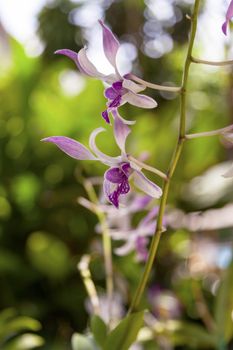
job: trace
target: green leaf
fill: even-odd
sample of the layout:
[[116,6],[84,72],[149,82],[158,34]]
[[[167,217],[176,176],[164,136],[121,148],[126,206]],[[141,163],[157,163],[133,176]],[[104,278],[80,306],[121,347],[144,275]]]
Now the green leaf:
[[91,318],[91,330],[97,343],[102,347],[103,347],[107,337],[107,327],[103,320],[99,317],[99,316],[95,315]]
[[18,317],[13,319],[9,321],[1,327],[0,332],[0,341],[2,341],[13,334],[20,332],[24,330],[31,331],[37,331],[41,329],[41,324],[36,320],[32,318],[24,316],[20,316]]
[[43,338],[37,335],[28,333],[24,333],[26,334],[21,335],[14,339],[3,346],[3,350],[27,350],[36,348],[41,346],[45,343],[44,342]]
[[78,333],[74,333],[76,334],[73,334],[71,341],[72,346],[72,350],[95,350],[96,348],[93,343],[91,339],[88,338],[88,337]]
[[16,316],[16,311],[12,308],[8,308],[6,309],[2,311],[1,310],[0,317],[0,328],[4,326],[3,325],[13,317]]
[[227,342],[232,338],[233,334],[233,323],[232,319],[233,301],[233,262],[226,271],[217,293],[215,301],[215,311],[214,316],[217,326],[217,331],[220,341],[224,340]]
[[215,334],[211,334],[206,331],[203,327],[197,324],[191,322],[187,322],[174,320],[170,320],[164,323],[160,322],[156,323],[154,330],[154,334],[157,334],[164,337],[168,338],[171,343],[175,346],[184,345],[182,346],[187,346],[194,349],[211,349],[216,348],[217,340]]
[[107,338],[104,348],[104,350],[127,350],[137,338],[137,335],[143,323],[144,310],[130,315],[123,319],[113,331],[111,331]]

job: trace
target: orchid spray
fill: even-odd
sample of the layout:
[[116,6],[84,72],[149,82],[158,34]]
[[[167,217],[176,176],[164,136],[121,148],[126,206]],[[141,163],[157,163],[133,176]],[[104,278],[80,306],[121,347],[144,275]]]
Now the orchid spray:
[[[102,116],[106,123],[112,125],[114,138],[120,150],[120,156],[113,157],[102,152],[96,145],[96,136],[106,130],[101,127],[96,129],[91,133],[89,141],[89,149],[79,142],[64,136],[58,136],[46,137],[41,141],[53,143],[64,152],[76,160],[99,161],[107,167],[101,182],[104,197],[104,201],[99,200],[91,181],[85,179],[84,183],[89,199],[79,198],[79,203],[86,207],[96,214],[100,223],[99,231],[103,234],[103,252],[105,260],[106,284],[108,307],[108,328],[100,318],[94,318],[91,328],[98,346],[106,350],[112,349],[113,342],[117,342],[114,349],[128,349],[135,340],[143,321],[144,311],[140,311],[140,303],[150,276],[161,236],[165,229],[166,224],[165,211],[171,182],[186,141],[200,137],[222,135],[232,142],[232,125],[217,130],[213,130],[196,134],[190,134],[186,133],[187,105],[187,90],[190,68],[192,63],[221,66],[231,64],[232,61],[215,62],[203,60],[193,56],[193,49],[196,33],[200,0],[195,0],[192,15],[188,18],[191,23],[191,29],[186,57],[182,77],[181,86],[173,87],[165,86],[147,82],[131,73],[122,76],[119,72],[116,59],[120,44],[116,37],[103,21],[99,21],[102,30],[104,54],[114,70],[113,74],[107,75],[100,73],[89,59],[85,47],[77,53],[68,49],[57,50],[56,54],[64,55],[70,58],[75,63],[82,74],[90,77],[99,79],[109,85],[103,92],[107,100],[106,109],[102,112]],[[123,104],[129,103],[140,108],[157,108],[157,102],[149,96],[139,93],[148,88],[179,93],[180,104],[179,130],[173,155],[166,173],[158,169],[145,164],[142,160],[134,158],[131,154],[126,151],[126,142],[134,122],[127,120],[120,115],[119,110]],[[121,245],[113,249],[113,253],[120,256],[136,252],[136,259],[145,263],[144,270],[137,287],[126,317],[121,320],[119,325],[112,330],[115,325],[111,316],[111,308],[114,298],[114,294],[112,258],[112,241],[124,241]],[[79,266],[95,316],[101,314],[98,293],[92,280],[89,267],[90,257],[84,256]],[[143,210],[147,212],[136,227],[130,224],[132,213]],[[142,170],[146,170],[160,177],[163,181],[162,189],[143,174]],[[231,0],[222,29],[225,35],[228,24],[233,15],[233,5]],[[99,338],[95,327],[105,329],[106,338]],[[233,175],[232,168],[224,175],[228,177]],[[135,187],[142,192],[139,196],[135,194]],[[153,199],[160,199],[160,203],[155,205]],[[115,217],[119,218],[117,225],[113,222]],[[86,339],[92,350],[90,339]],[[124,227],[120,226],[124,223],[128,224]]]

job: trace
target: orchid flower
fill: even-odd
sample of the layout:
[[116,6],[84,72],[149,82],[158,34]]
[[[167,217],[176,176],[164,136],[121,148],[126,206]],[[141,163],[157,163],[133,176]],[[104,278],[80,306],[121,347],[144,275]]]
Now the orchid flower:
[[[103,31],[103,47],[105,56],[114,69],[114,74],[106,75],[100,73],[87,57],[86,48],[82,48],[78,53],[68,49],[57,50],[55,54],[65,55],[74,61],[81,73],[87,76],[100,79],[111,86],[105,89],[104,94],[108,101],[106,110],[102,112],[102,116],[108,124],[109,122],[110,124],[109,113],[127,102],[135,106],[146,108],[153,108],[157,106],[156,101],[148,96],[139,94],[142,91],[147,87],[137,84],[131,80],[127,79],[127,75],[123,77],[120,74],[117,66],[116,59],[117,53],[120,46],[119,42],[110,29],[101,21],[99,21]],[[133,122],[124,120],[125,123],[130,124],[135,123]]]
[[129,155],[125,152],[125,143],[130,131],[129,127],[121,120],[118,113],[115,113],[114,134],[116,142],[121,151],[121,155],[117,157],[111,157],[101,152],[98,148],[95,141],[97,135],[106,130],[103,128],[96,128],[91,134],[89,140],[89,146],[91,151],[79,142],[64,136],[54,136],[43,139],[42,141],[54,143],[60,149],[71,157],[80,160],[93,160],[98,161],[110,167],[104,174],[103,189],[106,197],[117,209],[119,206],[119,197],[122,195],[126,195],[130,190],[129,178],[133,178],[134,185],[147,194],[155,198],[159,198],[162,194],[161,188],[149,180],[142,172],[138,165],[129,159]]
[[222,30],[225,35],[227,35],[227,28],[230,21],[233,16],[233,0],[231,0],[231,1],[228,7],[226,14],[226,20],[223,24],[222,26]]
[[122,256],[128,254],[133,251],[136,251],[136,257],[138,261],[146,261],[148,254],[147,246],[149,241],[149,236],[152,236],[154,234],[156,226],[156,222],[155,218],[158,213],[158,207],[154,207],[154,208],[150,210],[148,214],[141,220],[136,228],[130,229],[128,231],[113,229],[110,230],[111,237],[115,240],[123,240],[126,242],[121,246],[114,249],[115,254]]

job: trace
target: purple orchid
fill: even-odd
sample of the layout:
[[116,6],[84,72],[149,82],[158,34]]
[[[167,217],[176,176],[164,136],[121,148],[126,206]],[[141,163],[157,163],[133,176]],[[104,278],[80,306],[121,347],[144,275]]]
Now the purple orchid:
[[120,247],[114,249],[115,254],[122,256],[128,254],[133,251],[136,251],[136,259],[139,261],[146,261],[148,256],[147,246],[149,242],[149,237],[153,235],[155,231],[156,225],[156,221],[155,219],[158,213],[158,207],[154,207],[154,208],[150,210],[148,214],[140,221],[137,227],[127,230],[111,229],[110,231],[111,237],[115,240],[122,240],[126,242]]
[[[148,96],[139,94],[142,91],[147,87],[135,83],[127,78],[127,76],[121,76],[117,67],[116,60],[117,53],[120,46],[119,42],[110,29],[101,21],[99,22],[103,30],[103,47],[105,55],[107,59],[114,69],[114,74],[109,75],[105,75],[99,72],[96,68],[90,61],[87,56],[85,47],[83,48],[77,53],[68,49],[57,50],[55,54],[65,55],[74,61],[81,73],[87,76],[97,78],[107,83],[112,86],[105,89],[104,94],[108,101],[106,110],[102,112],[102,116],[108,124],[109,122],[110,124],[109,113],[127,102],[135,106],[145,108],[153,108],[157,106],[156,101]],[[125,123],[130,124],[135,123],[133,122],[124,120]]]
[[226,19],[222,26],[222,30],[225,35],[227,35],[227,28],[230,21],[233,16],[233,0],[231,0],[231,1],[228,7],[226,14]]
[[121,195],[126,195],[130,190],[129,178],[133,178],[134,185],[152,197],[159,198],[162,194],[161,188],[153,183],[144,175],[139,167],[131,160],[129,160],[129,156],[125,150],[125,143],[130,131],[129,127],[122,121],[118,113],[115,110],[114,134],[115,140],[121,151],[121,155],[117,157],[111,157],[101,152],[98,148],[95,141],[96,136],[101,132],[106,130],[103,128],[98,128],[93,131],[90,136],[89,143],[90,151],[82,144],[70,138],[62,136],[54,136],[43,139],[42,141],[54,143],[60,149],[71,157],[80,160],[96,160],[110,167],[105,173],[104,176],[103,189],[106,197],[117,209],[119,206],[119,199]]

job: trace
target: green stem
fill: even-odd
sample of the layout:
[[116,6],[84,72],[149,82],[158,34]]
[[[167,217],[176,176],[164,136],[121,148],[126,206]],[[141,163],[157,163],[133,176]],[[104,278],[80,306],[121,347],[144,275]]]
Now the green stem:
[[222,66],[231,65],[233,64],[233,60],[217,61],[211,61],[200,59],[193,57],[191,57],[192,62],[194,63],[207,65],[214,66]]
[[179,92],[181,91],[181,87],[171,86],[167,86],[155,84],[148,82],[136,76],[131,73],[127,75],[127,78],[136,81],[138,83],[155,90],[163,91],[174,92]]
[[93,308],[94,314],[99,315],[100,313],[100,306],[97,292],[95,286],[95,285],[92,279],[91,274],[89,267],[90,261],[90,256],[88,255],[84,255],[81,259],[77,266],[79,270],[88,295]]
[[187,140],[196,138],[205,137],[214,136],[222,134],[222,135],[227,134],[227,133],[232,131],[233,129],[233,125],[231,125],[220,129],[204,132],[191,134],[187,134],[185,135],[185,139],[187,139]]
[[128,156],[128,159],[143,169],[147,170],[159,176],[165,180],[166,182],[167,180],[167,175],[161,171],[156,168],[150,166],[138,160],[131,156]]
[[[104,258],[105,269],[106,277],[106,287],[108,302],[108,307],[109,319],[111,322],[111,309],[113,297],[113,276],[112,257],[112,253],[111,238],[109,233],[109,229],[107,224],[105,215],[96,205],[95,209],[96,208],[95,212],[98,218],[101,227]],[[91,183],[87,180],[85,180],[84,183],[85,188],[91,201],[92,202],[96,204],[98,203],[98,199]]]
[[189,44],[184,67],[180,97],[180,119],[179,134],[177,143],[170,165],[168,169],[167,176],[168,180],[165,182],[164,180],[163,191],[163,196],[162,194],[157,221],[157,225],[156,230],[151,243],[148,259],[145,266],[144,272],[142,276],[129,310],[129,314],[137,309],[143,294],[150,275],[151,270],[153,266],[154,261],[161,235],[163,231],[163,227],[162,223],[168,196],[169,192],[170,183],[180,157],[185,139],[186,119],[186,91],[189,73],[190,65],[192,61],[192,52],[197,26],[197,19],[200,0],[195,0],[193,14],[191,20],[191,30]]

